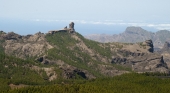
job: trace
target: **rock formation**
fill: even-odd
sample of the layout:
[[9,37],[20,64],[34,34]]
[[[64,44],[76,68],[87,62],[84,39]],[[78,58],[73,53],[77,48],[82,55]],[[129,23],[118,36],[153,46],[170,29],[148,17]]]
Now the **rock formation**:
[[153,53],[154,49],[154,47],[152,41],[153,40],[145,40],[147,41],[143,42],[143,46],[145,46],[145,47],[149,52]]
[[45,57],[47,56],[43,56],[38,58],[37,57],[37,61],[41,62],[43,64],[49,64],[51,62]]
[[[67,79],[73,78],[77,78],[77,75],[81,77],[86,79],[90,79],[95,78],[101,76],[113,76],[118,75],[131,72],[128,70],[116,68],[116,66],[111,64],[116,64],[122,67],[126,67],[136,72],[155,72],[170,73],[167,65],[164,61],[163,57],[159,54],[154,53],[153,44],[152,40],[147,40],[143,42],[135,43],[121,43],[117,42],[109,43],[99,43],[89,40],[87,40],[76,33],[70,34],[74,29],[74,24],[72,21],[69,25],[69,28],[66,27],[62,30],[51,31],[50,34],[46,34],[39,32],[33,35],[21,36],[17,34],[13,33],[4,34],[0,34],[0,37],[3,37],[4,41],[2,45],[6,54],[11,55],[24,59],[31,58],[34,60],[39,61],[42,65],[46,65],[53,66],[55,63],[55,68],[61,71],[60,76]],[[170,46],[166,43],[165,45],[166,49]]]
[[5,35],[4,36],[5,41],[6,39],[4,47],[5,51],[5,53],[10,55],[11,54],[12,54],[20,58],[23,58],[24,59],[28,57],[39,56],[43,54],[46,50],[53,48],[46,40],[45,38],[45,34],[39,32],[34,35],[25,36],[21,36],[12,32],[13,33],[9,33]]
[[141,72],[158,72],[165,73],[169,73],[168,67],[167,66],[163,59],[163,56],[162,56],[158,54],[145,54],[144,56],[140,56],[133,59],[130,61],[134,64],[132,64],[132,68],[134,71]]
[[120,54],[114,57],[113,58],[111,62],[113,64],[117,64],[130,68],[134,71],[139,72],[154,72],[169,73],[168,67],[166,63],[167,62],[164,62],[163,56],[157,53],[153,53],[153,45],[152,40],[146,40],[145,42],[137,44],[128,45],[128,47],[124,48],[121,49],[116,52]]
[[16,40],[22,38],[22,36],[17,34],[13,32],[8,32],[10,33],[5,34],[2,36],[5,40],[9,40],[13,39]]
[[74,33],[75,31],[74,26],[74,22],[72,22],[69,24],[69,28],[68,29],[69,33]]
[[163,58],[164,57],[158,54],[145,54],[142,56],[138,56],[131,58],[133,57],[127,57],[125,58],[121,57],[117,57],[113,58],[112,62],[110,63],[117,64],[130,68],[134,71],[139,72],[158,72],[165,73],[169,73],[168,67],[166,63],[164,62]]
[[74,22],[72,22],[69,24],[69,28],[67,28],[67,26],[60,30],[52,30],[47,33],[49,34],[53,34],[59,32],[65,32],[74,33],[75,31],[74,26]]
[[74,30],[74,22],[71,22],[69,25],[69,29]]

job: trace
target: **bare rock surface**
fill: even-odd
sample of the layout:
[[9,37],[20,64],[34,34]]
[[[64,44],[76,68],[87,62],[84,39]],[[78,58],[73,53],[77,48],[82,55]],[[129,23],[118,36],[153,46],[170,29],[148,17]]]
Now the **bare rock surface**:
[[[7,38],[7,41],[6,39],[4,47],[5,49],[5,53],[10,55],[11,54],[15,55],[16,57],[23,58],[30,57],[39,56],[43,54],[46,50],[53,48],[53,46],[52,46],[46,41],[45,36],[45,35],[41,33],[37,33],[34,35],[26,36],[22,36],[22,38],[18,38],[18,35],[14,36],[18,39],[11,39]],[[8,34],[5,36],[9,36]],[[12,34],[10,33],[9,33],[10,35]]]
[[118,55],[114,57],[113,58],[111,62],[111,63],[116,64],[117,64],[127,67],[131,68],[133,71],[140,72],[154,72],[169,73],[169,70],[167,65],[165,61],[164,63],[164,59],[163,56],[158,53],[153,53],[153,44],[151,40],[145,40],[147,41],[136,44],[125,45],[123,49],[118,50],[119,55]]
[[133,64],[132,63],[132,68],[134,71],[141,72],[158,72],[165,73],[169,73],[169,71],[166,63],[164,62],[163,58],[164,57],[158,54],[145,54],[147,55],[136,57],[136,58],[131,60],[131,61]]

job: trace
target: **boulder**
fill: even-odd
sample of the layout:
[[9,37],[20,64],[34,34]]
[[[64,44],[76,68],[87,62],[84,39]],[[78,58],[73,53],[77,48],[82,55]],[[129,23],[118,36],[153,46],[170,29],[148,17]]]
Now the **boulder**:
[[45,57],[47,56],[43,56],[36,59],[36,60],[42,63],[43,64],[49,64],[51,62]]

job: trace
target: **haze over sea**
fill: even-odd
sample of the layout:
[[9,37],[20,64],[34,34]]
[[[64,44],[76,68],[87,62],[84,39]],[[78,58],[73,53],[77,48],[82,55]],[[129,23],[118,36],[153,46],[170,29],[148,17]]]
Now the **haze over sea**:
[[0,0],[0,30],[7,32],[13,31],[19,34],[23,35],[30,34],[34,34],[39,31],[46,33],[50,30],[54,30],[61,29],[68,25],[72,20],[75,24],[76,31],[83,35],[94,34],[117,34],[125,31],[126,27],[131,26],[139,26],[149,31],[154,32],[160,30],[170,30],[170,18],[169,20],[170,13],[169,0],[137,0],[127,0],[129,1],[121,0],[88,0],[84,1],[80,0],[52,0],[46,1],[48,0],[23,0],[25,1],[17,0]]

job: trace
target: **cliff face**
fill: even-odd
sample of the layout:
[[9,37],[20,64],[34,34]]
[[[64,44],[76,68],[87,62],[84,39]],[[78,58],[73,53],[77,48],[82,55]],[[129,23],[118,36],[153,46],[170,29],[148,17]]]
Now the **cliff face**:
[[157,53],[153,53],[153,44],[151,40],[146,40],[145,42],[137,44],[138,45],[131,45],[124,49],[120,50],[119,51],[120,54],[124,56],[120,56],[120,55],[113,58],[111,63],[115,64],[119,64],[124,66],[127,67],[131,68],[133,71],[140,72],[154,72],[169,73],[168,67],[166,63],[164,61],[163,56]]
[[162,55],[164,60],[166,63],[169,69],[170,67],[170,43],[169,42],[165,42],[165,43],[162,49],[156,52]]

